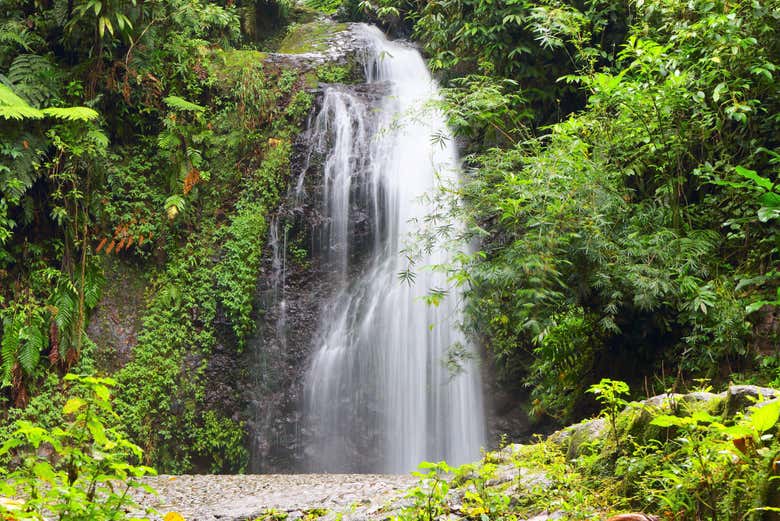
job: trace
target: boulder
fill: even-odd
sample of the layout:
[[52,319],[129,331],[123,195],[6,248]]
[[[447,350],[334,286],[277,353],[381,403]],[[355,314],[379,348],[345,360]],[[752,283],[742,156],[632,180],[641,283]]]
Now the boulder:
[[751,406],[761,401],[780,397],[780,393],[774,389],[752,385],[731,385],[725,394],[725,408],[723,412],[726,418],[731,418],[739,412],[745,411]]

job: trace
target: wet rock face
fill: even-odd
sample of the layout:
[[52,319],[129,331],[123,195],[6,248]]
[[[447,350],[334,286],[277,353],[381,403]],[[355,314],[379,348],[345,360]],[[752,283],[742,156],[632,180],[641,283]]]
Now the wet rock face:
[[108,373],[112,373],[124,366],[132,358],[132,351],[137,342],[137,336],[141,327],[141,320],[145,307],[144,292],[147,282],[147,276],[143,269],[130,262],[107,258],[106,263],[106,278],[112,282],[104,287],[100,301],[94,310],[87,325],[87,334],[98,346],[96,357],[98,367]]
[[[247,369],[245,398],[250,457],[249,471],[261,473],[302,471],[306,436],[302,423],[304,384],[309,358],[315,345],[322,307],[334,293],[336,284],[330,275],[332,270],[321,238],[329,220],[323,215],[322,157],[311,151],[308,134],[303,132],[295,144],[288,194],[271,220],[255,307],[258,311],[257,332],[249,342],[244,362]],[[355,205],[352,209],[352,232],[367,244],[371,225],[368,209]],[[382,85],[357,85],[348,87],[366,98],[379,101],[382,94]],[[356,248],[351,264],[357,271],[367,248]],[[311,122],[320,105],[322,90],[318,91]],[[357,191],[366,187],[355,186]]]
[[269,53],[264,63],[276,65],[282,68],[295,68],[304,72],[315,69],[324,65],[359,65],[361,55],[363,51],[363,44],[357,36],[353,29],[356,24],[337,24],[329,20],[320,20],[299,26],[282,43],[281,52]]

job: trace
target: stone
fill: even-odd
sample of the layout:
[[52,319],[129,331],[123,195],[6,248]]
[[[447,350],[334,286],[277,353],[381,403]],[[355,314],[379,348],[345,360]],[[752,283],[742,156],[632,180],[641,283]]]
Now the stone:
[[291,475],[193,475],[171,476],[163,475],[145,478],[144,482],[157,491],[159,495],[152,495],[140,490],[133,490],[134,499],[144,508],[154,508],[160,514],[152,519],[159,520],[168,512],[178,512],[188,521],[241,521],[261,518],[271,510],[286,514],[288,520],[306,518],[309,512],[323,512],[323,519],[328,519],[335,511],[344,513],[344,519],[366,519],[371,517],[390,501],[395,505],[401,502],[406,490],[415,484],[417,480],[411,476],[383,475]]
[[774,389],[752,385],[732,385],[726,392],[726,400],[724,414],[725,418],[731,418],[738,412],[744,411],[761,400],[767,400],[779,397],[778,391]]
[[548,438],[551,442],[567,447],[567,458],[574,459],[582,453],[582,449],[588,444],[606,437],[608,430],[607,422],[605,418],[596,418],[573,425],[555,433]]

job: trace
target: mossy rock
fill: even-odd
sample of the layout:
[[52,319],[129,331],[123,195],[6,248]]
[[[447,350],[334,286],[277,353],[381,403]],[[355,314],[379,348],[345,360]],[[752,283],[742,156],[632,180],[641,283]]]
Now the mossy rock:
[[653,439],[662,440],[671,435],[668,428],[651,425],[652,419],[661,414],[675,414],[685,416],[690,415],[698,411],[703,411],[715,416],[721,415],[725,404],[725,394],[715,394],[707,392],[695,392],[687,394],[668,394],[656,396],[641,402],[634,402],[628,405],[620,414],[617,421],[618,432],[621,437],[631,437],[644,443]]
[[768,400],[780,397],[778,391],[774,389],[750,385],[734,385],[729,387],[725,394],[725,401],[723,415],[727,418],[732,418],[739,412],[744,412],[751,406],[763,400]]
[[[663,440],[675,434],[670,429],[650,424],[657,415],[665,414],[690,415],[698,411],[704,411],[714,416],[721,416],[726,408],[727,393],[714,394],[707,392],[695,392],[687,394],[667,394],[656,396],[640,402],[632,402],[618,415],[616,428],[620,439],[632,438],[643,443],[653,440]],[[575,458],[583,454],[588,448],[605,441],[610,437],[609,426],[605,417],[581,422],[557,432],[550,436],[548,440],[565,448],[569,459]]]
[[313,22],[292,26],[288,33],[279,46],[278,52],[285,54],[295,54],[316,53],[324,51],[328,49],[330,40],[338,33],[347,30],[348,25],[343,23],[337,23],[327,20],[319,20]]
[[608,426],[605,418],[596,418],[573,425],[555,433],[547,439],[551,442],[566,448],[567,459],[573,459],[583,454],[587,447],[605,440],[608,433]]
[[100,301],[94,310],[87,326],[89,337],[97,347],[94,355],[98,370],[108,373],[113,373],[123,366],[131,359],[133,350],[137,342],[137,335],[142,326],[142,312],[145,307],[145,292],[152,271],[140,264],[106,256],[104,271],[111,284],[105,284]]

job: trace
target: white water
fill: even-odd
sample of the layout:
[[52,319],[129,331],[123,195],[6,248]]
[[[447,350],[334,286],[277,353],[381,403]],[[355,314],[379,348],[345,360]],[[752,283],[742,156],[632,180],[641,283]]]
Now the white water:
[[[366,26],[360,30],[368,45],[365,64],[368,81],[386,90],[378,106],[346,87],[329,87],[324,94],[323,105],[312,127],[311,147],[324,158],[323,212],[329,223],[323,227],[321,245],[339,292],[323,307],[315,351],[306,379],[305,424],[311,441],[306,451],[309,470],[332,472],[405,472],[415,469],[422,460],[445,460],[456,465],[478,458],[485,436],[482,392],[476,358],[464,362],[463,372],[453,375],[442,363],[449,347],[460,345],[475,353],[459,329],[458,294],[451,294],[436,308],[421,300],[433,288],[446,288],[444,276],[418,269],[414,285],[403,284],[397,275],[407,267],[402,251],[409,236],[429,210],[419,199],[436,188],[436,175],[446,179],[456,177],[457,152],[449,138],[444,146],[431,140],[434,133],[449,134],[440,114],[433,110],[419,111],[426,102],[437,97],[437,89],[418,51],[402,43],[388,41],[378,29]],[[447,259],[445,251],[437,250],[417,262],[419,266],[444,263]],[[361,228],[358,216],[367,217],[369,223]]]

